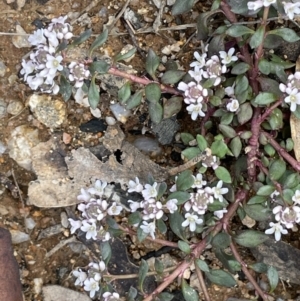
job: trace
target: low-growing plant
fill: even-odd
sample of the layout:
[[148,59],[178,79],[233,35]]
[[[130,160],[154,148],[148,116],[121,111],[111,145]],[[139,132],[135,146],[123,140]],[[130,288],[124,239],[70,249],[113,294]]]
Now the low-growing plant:
[[[300,12],[300,3],[286,2],[278,0],[215,0],[209,12],[200,14],[197,20],[198,39],[203,41],[203,48],[193,54],[195,59],[190,65],[191,69],[186,73],[174,66],[159,76],[158,71],[160,59],[153,50],[149,49],[145,64],[148,77],[142,78],[119,70],[115,63],[133,56],[135,49],[116,56],[109,62],[104,59],[93,57],[94,50],[104,44],[109,33],[106,29],[91,43],[86,60],[78,62],[68,61],[67,51],[90,38],[90,29],[75,39],[72,35],[72,29],[64,17],[52,20],[48,28],[38,30],[28,38],[35,47],[28,60],[23,60],[21,73],[31,89],[49,93],[61,92],[65,100],[70,99],[73,88],[80,89],[87,94],[92,108],[96,108],[100,100],[97,75],[106,73],[127,78],[128,82],[120,89],[118,95],[120,103],[130,109],[139,106],[143,101],[147,104],[152,123],[159,124],[163,119],[176,115],[184,107],[199,130],[192,133],[181,132],[181,140],[186,147],[181,154],[185,161],[194,162],[197,171],[185,170],[166,182],[157,182],[150,176],[147,183],[141,183],[138,177],[128,183],[128,200],[124,203],[116,203],[102,197],[107,184],[102,178],[87,189],[82,188],[78,200],[83,202],[77,207],[81,215],[77,220],[69,219],[72,234],[79,230],[86,232],[86,238],[101,241],[101,259],[73,272],[76,279],[75,285],[82,285],[92,298],[102,295],[103,301],[120,300],[119,294],[113,291],[109,283],[122,275],[110,275],[106,269],[111,256],[110,240],[116,235],[135,235],[140,243],[144,239],[179,249],[186,256],[173,270],[164,271],[163,263],[158,260],[155,266],[158,277],[158,286],[151,294],[144,294],[143,283],[149,269],[147,262],[142,259],[137,276],[139,286],[129,290],[125,300],[171,300],[173,296],[169,286],[178,278],[186,301],[199,300],[199,293],[182,278],[184,271],[194,265],[205,300],[211,300],[203,276],[214,283],[229,287],[236,285],[235,274],[242,270],[255,289],[255,296],[267,300],[273,295],[279,279],[275,268],[262,263],[246,264],[236,245],[253,249],[274,234],[276,242],[291,229],[296,227],[300,220],[300,185],[299,178],[300,164],[293,156],[293,140],[283,130],[288,126],[287,119],[291,114],[300,119],[300,71],[295,70],[295,65],[269,50],[277,47],[281,43],[292,43],[300,40],[297,32],[287,27]],[[265,231],[233,228],[232,219],[235,215],[242,221],[246,218],[256,222],[266,221],[268,225]],[[212,269],[200,256],[209,244],[222,265],[219,269]],[[270,283],[270,292],[263,291],[249,270],[266,274]],[[177,0],[172,9],[173,14],[181,14],[193,7],[194,1],[183,1]],[[220,25],[216,28],[210,23],[211,17],[217,15]],[[171,230],[177,238],[173,241],[168,241],[165,234]],[[162,97],[165,93],[174,95],[163,103]],[[140,88],[132,92],[131,83],[139,84]],[[282,18],[288,20],[284,25],[276,21]],[[135,202],[129,196],[135,192]],[[173,180],[173,187],[167,187]]]

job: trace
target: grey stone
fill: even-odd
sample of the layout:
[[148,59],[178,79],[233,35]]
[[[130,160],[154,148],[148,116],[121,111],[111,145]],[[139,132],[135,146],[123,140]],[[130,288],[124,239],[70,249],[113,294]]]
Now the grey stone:
[[7,67],[6,66],[1,60],[0,63],[0,77],[4,77],[5,76]]

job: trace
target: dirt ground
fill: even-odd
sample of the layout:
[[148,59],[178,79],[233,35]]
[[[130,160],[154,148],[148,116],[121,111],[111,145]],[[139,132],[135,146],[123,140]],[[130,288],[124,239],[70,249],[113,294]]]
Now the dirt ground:
[[[14,198],[8,190],[0,186],[0,225],[10,230],[21,231],[30,235],[29,241],[14,245],[14,254],[19,264],[25,300],[44,300],[40,290],[41,285],[54,284],[80,291],[80,288],[74,286],[74,280],[71,275],[71,271],[76,267],[85,266],[89,261],[89,253],[80,248],[79,244],[66,245],[50,256],[46,257],[47,252],[51,250],[60,242],[71,237],[70,231],[62,226],[62,220],[66,217],[64,208],[40,208],[27,205],[27,193],[29,182],[36,179],[36,175],[21,167],[5,153],[0,156],[0,172],[13,181],[13,175],[22,193],[22,197]],[[26,105],[27,99],[32,92],[18,77],[22,57],[29,52],[29,48],[16,48],[12,43],[12,37],[7,33],[14,33],[18,24],[29,34],[37,28],[32,24],[36,20],[50,20],[55,17],[73,12],[82,13],[92,1],[86,0],[51,0],[47,2],[43,0],[27,0],[22,8],[16,9],[15,3],[7,4],[8,0],[1,0],[0,5],[0,30],[1,34],[0,51],[0,60],[4,62],[7,68],[5,76],[0,78],[0,98],[8,104],[19,100],[24,106],[24,110],[19,114],[15,116],[8,114],[0,119],[0,141],[6,143],[13,129],[21,125],[27,125],[38,128],[39,137],[40,141],[46,141],[51,137],[56,136],[61,139],[63,133],[67,133],[73,138],[71,143],[65,146],[65,151],[69,152],[79,146],[89,146],[97,144],[102,133],[91,134],[83,133],[77,127],[93,118],[87,108],[82,108],[71,99],[67,104],[67,118],[59,129],[51,130],[36,120]],[[195,48],[199,47],[199,41],[192,37],[196,29],[192,27],[182,31],[165,31],[160,34],[150,33],[136,35],[136,41],[140,47],[146,51],[151,46],[160,56],[162,48],[178,41],[185,47],[179,52],[174,54],[183,66],[187,67]],[[99,0],[94,2],[95,6],[87,13],[94,33],[100,33],[104,23],[108,22],[109,16],[114,16],[122,9],[125,0]],[[208,288],[213,301],[225,301],[228,297],[243,298],[253,297],[253,291],[247,287],[247,281],[238,281],[239,285],[234,288],[224,288],[213,285]],[[204,11],[209,7],[208,1],[199,1],[193,12],[180,17],[175,18],[168,12],[164,13],[162,27],[195,22],[195,18],[199,12]],[[129,6],[134,11],[145,12],[141,16],[142,22],[147,28],[152,26],[158,9],[150,1],[142,0],[132,0]],[[110,55],[116,54],[127,44],[134,44],[129,35],[110,36],[105,48],[110,51]],[[278,296],[295,300],[297,293],[297,288],[292,286],[284,289],[281,284],[278,289]],[[143,57],[138,53],[130,63],[134,69],[143,74]],[[189,131],[194,130],[191,122],[185,122],[185,115],[180,121],[183,131]],[[32,230],[26,229],[25,218],[33,218],[36,225]],[[140,121],[136,120],[123,126],[125,133],[129,132]],[[74,34],[78,34],[86,29],[83,24],[74,23]],[[157,163],[168,162],[175,165],[176,161],[161,157],[155,159]],[[119,32],[127,33],[126,29],[120,20],[115,26]],[[172,150],[172,146],[166,146],[162,154],[169,155]],[[218,261],[209,252],[205,256],[211,256],[212,265],[217,265]],[[247,261],[253,261],[251,254],[245,253]],[[104,96],[103,101],[110,101],[109,96]],[[110,112],[105,110],[103,117]],[[137,252],[147,253],[145,249]],[[77,114],[79,108],[83,114]],[[190,38],[189,42],[185,43]]]

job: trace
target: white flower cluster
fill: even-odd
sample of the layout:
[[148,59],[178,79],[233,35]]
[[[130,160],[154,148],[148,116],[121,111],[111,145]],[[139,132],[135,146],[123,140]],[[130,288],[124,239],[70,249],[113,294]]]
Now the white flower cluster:
[[[290,229],[294,227],[296,223],[300,224],[300,190],[296,190],[293,197],[292,198],[293,204],[290,206],[283,206],[279,205],[273,208],[273,214],[275,215],[275,219],[277,223],[272,222],[268,225],[271,227],[264,232],[267,234],[274,234],[277,242],[281,239],[281,234],[286,234],[288,233],[287,229]],[[278,192],[275,194],[271,194],[273,195],[272,199],[274,200],[279,194]]]
[[84,203],[79,204],[77,208],[81,212],[82,220],[75,220],[68,218],[71,225],[71,234],[75,233],[76,230],[80,229],[84,232],[86,232],[86,238],[89,239],[107,241],[110,239],[110,234],[105,228],[105,218],[107,215],[111,216],[115,216],[120,214],[123,209],[123,207],[115,202],[110,204],[105,200],[102,199],[107,182],[97,180],[94,185],[86,190],[82,188],[81,193],[77,198]]
[[[63,56],[57,51],[60,43],[65,42],[73,37],[72,30],[72,26],[68,23],[66,23],[67,16],[64,17],[54,18],[47,28],[36,30],[33,34],[28,37],[28,40],[32,46],[35,46],[30,55],[30,60],[22,60],[22,67],[20,74],[24,76],[24,80],[32,90],[40,90],[41,92],[48,93],[57,94],[60,90],[57,80],[61,71],[66,67],[63,61]],[[71,62],[68,67],[67,71],[70,81],[75,81],[75,87],[81,87],[83,84],[83,80],[88,78],[90,74],[89,70],[82,64]]]
[[[206,103],[208,99],[209,91],[202,86],[201,82],[204,80],[209,80],[213,81],[213,86],[217,86],[221,83],[222,79],[222,74],[227,73],[227,66],[232,62],[238,60],[237,56],[233,55],[235,50],[234,48],[230,48],[228,52],[223,51],[219,51],[219,55],[214,55],[209,59],[207,59],[207,51],[201,55],[197,52],[193,53],[196,60],[189,65],[195,69],[189,71],[190,76],[195,80],[187,84],[181,81],[178,85],[178,89],[184,92],[184,102],[188,104],[187,111],[191,116],[192,120],[196,120],[198,116],[202,117],[206,116],[203,110],[205,108],[204,104]],[[237,106],[234,102],[229,108]]]
[[297,105],[300,105],[300,72],[295,72],[295,73],[288,76],[288,80],[286,85],[282,83],[279,85],[279,89],[287,95],[284,99],[286,103],[290,104],[290,109],[292,112],[296,111],[297,107]]
[[[294,15],[299,15],[300,13],[300,3],[298,2],[292,3],[294,2],[282,2],[282,3],[285,13],[290,20],[292,20],[294,19]],[[259,0],[255,1],[249,1],[247,4],[248,8],[250,11],[253,10],[255,11],[263,7],[268,7],[272,4],[276,4],[276,0]]]
[[75,270],[71,273],[77,278],[74,285],[83,286],[84,290],[88,292],[89,292],[90,297],[93,298],[94,297],[96,293],[100,288],[99,284],[102,278],[103,273],[106,269],[106,264],[102,261],[98,262],[100,263],[91,262],[88,266],[85,272],[84,270],[80,269]]

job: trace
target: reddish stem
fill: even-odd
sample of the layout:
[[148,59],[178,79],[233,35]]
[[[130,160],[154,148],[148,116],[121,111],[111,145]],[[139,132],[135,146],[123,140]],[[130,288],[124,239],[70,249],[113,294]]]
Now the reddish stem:
[[136,83],[138,83],[146,86],[147,85],[151,83],[155,83],[159,84],[162,91],[168,93],[176,95],[181,95],[183,94],[176,89],[169,86],[164,85],[159,83],[155,81],[150,80],[146,78],[142,78],[134,75],[133,74],[129,74],[125,72],[121,71],[114,67],[111,67],[107,72],[107,73],[124,78],[128,79]]

